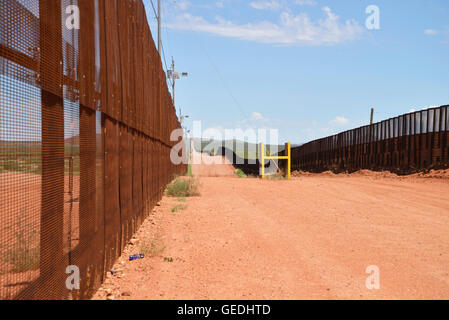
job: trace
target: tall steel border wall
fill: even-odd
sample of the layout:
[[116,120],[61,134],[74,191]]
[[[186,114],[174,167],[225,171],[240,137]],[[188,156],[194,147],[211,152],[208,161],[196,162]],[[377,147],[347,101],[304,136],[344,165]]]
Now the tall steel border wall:
[[[165,74],[148,25],[144,6],[141,0],[1,0],[0,5],[0,299],[87,299],[93,295],[133,234],[162,196],[165,186],[175,174],[186,173],[186,165],[174,165],[170,160],[170,152],[175,142],[170,141],[170,132],[181,127],[167,86]],[[68,265],[80,269],[80,289],[69,290],[66,284]],[[69,5],[77,5],[80,13],[80,28],[70,28],[66,21],[70,16],[66,11]]]
[[449,105],[423,110],[403,115],[376,123],[310,142],[298,147],[292,148],[292,170],[299,170],[315,172],[330,170],[338,172],[345,171],[353,171],[361,169],[384,170],[405,174],[435,168],[445,168],[449,166]]

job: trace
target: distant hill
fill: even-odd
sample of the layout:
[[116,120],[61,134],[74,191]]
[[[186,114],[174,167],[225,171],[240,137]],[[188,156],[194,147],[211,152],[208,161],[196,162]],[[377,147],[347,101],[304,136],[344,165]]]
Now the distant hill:
[[[13,156],[18,157],[25,156],[29,154],[33,154],[35,156],[40,155],[42,142],[40,141],[10,141],[0,140],[0,148],[1,150],[0,157],[9,157]],[[79,134],[75,136],[71,137],[64,140],[65,148],[66,153],[72,153],[79,154],[80,139]],[[102,138],[101,134],[96,134],[96,141],[97,149],[102,150]]]
[[41,150],[41,141],[8,141],[0,140],[0,158],[6,158],[10,159],[12,157],[21,157],[30,154],[39,155]]

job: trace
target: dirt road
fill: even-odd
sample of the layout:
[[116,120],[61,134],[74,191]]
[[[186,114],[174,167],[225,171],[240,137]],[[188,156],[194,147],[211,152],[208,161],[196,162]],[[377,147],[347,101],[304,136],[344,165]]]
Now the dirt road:
[[[449,299],[449,179],[393,178],[374,175],[321,175],[298,176],[290,181],[279,180],[263,181],[255,178],[239,179],[235,177],[201,177],[201,196],[187,199],[187,210],[172,213],[171,208],[180,203],[177,199],[166,198],[140,229],[137,243],[128,247],[125,255],[139,251],[139,243],[150,242],[162,248],[155,256],[132,262],[118,262],[117,268],[122,274],[108,279],[95,298],[104,299],[107,293],[115,299],[350,299],[434,299]],[[380,290],[368,290],[366,286],[366,267],[376,265],[380,272]]]
[[196,151],[192,141],[191,148],[191,160],[192,172],[194,176],[201,177],[234,177],[235,170],[230,161],[226,157],[222,156],[211,156],[205,153],[200,153]]

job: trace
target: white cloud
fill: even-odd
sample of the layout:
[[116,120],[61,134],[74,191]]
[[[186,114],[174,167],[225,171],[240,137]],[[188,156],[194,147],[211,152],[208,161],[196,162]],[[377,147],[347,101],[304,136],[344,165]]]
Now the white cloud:
[[175,5],[176,3],[177,8],[183,11],[187,10],[188,8],[191,4],[189,1],[185,0],[174,0]]
[[337,116],[336,118],[330,121],[331,124],[340,125],[347,125],[349,122],[349,120],[344,117],[340,116]]
[[424,33],[427,35],[434,35],[438,34],[438,31],[433,29],[426,29]]
[[447,27],[439,30],[435,29],[427,29],[423,32],[427,35],[430,36],[435,36],[439,35],[440,36],[444,39],[445,38],[449,38],[449,27]]
[[254,1],[250,3],[250,6],[255,9],[262,10],[277,10],[281,8],[281,4],[276,0],[265,0],[261,1]]
[[265,117],[259,112],[253,112],[246,118],[240,119],[230,125],[230,127],[246,130],[250,129],[258,131],[259,129],[270,130],[274,129],[279,130],[283,124],[277,119],[273,119]]
[[[288,10],[288,7],[285,2],[281,2],[277,0],[259,0],[257,1],[253,1],[249,4],[252,8],[260,10],[273,10],[271,11],[279,10],[283,8]],[[295,4],[301,6],[314,6],[318,3],[314,0],[295,0]]]
[[215,1],[215,6],[219,8],[224,8],[224,2],[222,1],[217,1],[216,3]]
[[217,16],[215,23],[210,23],[203,18],[186,13],[177,16],[176,19],[167,25],[170,29],[187,30],[209,33],[214,35],[262,43],[278,44],[283,45],[334,45],[360,39],[364,32],[364,30],[357,21],[352,20],[341,21],[339,16],[333,13],[329,7],[322,7],[324,17],[314,22],[306,13],[301,13],[294,15],[288,12],[281,13],[279,23],[264,21],[254,23],[240,24],[236,24],[230,21]]
[[255,112],[253,112],[251,116],[251,120],[255,120],[255,121],[259,120],[263,120],[264,119],[261,113]]
[[318,3],[314,0],[295,0],[295,2],[296,4],[301,6],[306,5],[313,6],[317,4]]

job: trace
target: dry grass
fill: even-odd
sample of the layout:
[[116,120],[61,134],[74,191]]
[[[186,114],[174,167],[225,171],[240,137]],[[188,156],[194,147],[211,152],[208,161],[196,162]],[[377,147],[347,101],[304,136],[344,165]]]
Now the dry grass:
[[188,208],[186,207],[188,206],[184,205],[179,204],[179,205],[174,206],[171,211],[173,213],[178,213],[176,212],[182,211]]
[[178,177],[171,183],[167,187],[166,191],[166,195],[172,197],[191,197],[200,195],[199,190],[200,183],[198,179],[193,177]]
[[155,234],[151,240],[146,240],[141,242],[139,246],[139,253],[141,253],[145,255],[145,256],[152,257],[160,256],[165,251],[166,247],[164,244],[162,237],[160,234]]

